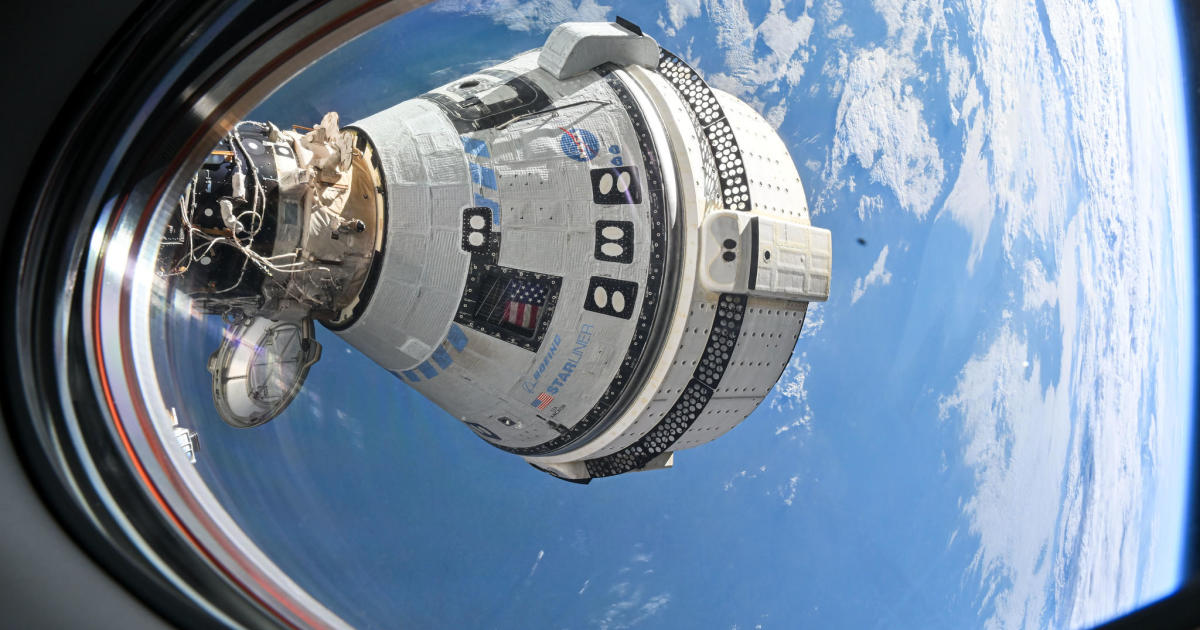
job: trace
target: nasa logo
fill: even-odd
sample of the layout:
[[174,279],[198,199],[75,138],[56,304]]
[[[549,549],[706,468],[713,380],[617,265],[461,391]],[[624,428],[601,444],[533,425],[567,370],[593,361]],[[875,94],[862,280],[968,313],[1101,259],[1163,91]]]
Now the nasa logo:
[[559,127],[563,132],[559,139],[562,152],[568,157],[578,161],[585,162],[590,160],[598,154],[600,147],[599,142],[595,135],[586,129],[567,129]]

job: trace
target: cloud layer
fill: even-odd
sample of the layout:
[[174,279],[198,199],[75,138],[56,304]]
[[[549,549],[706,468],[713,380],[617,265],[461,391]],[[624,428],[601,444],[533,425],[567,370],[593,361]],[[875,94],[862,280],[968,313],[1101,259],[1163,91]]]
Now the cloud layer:
[[[1127,67],[1143,67],[1141,43],[1125,33],[1146,18],[1112,2],[1089,8],[1048,2],[1041,14],[1033,5],[969,2],[967,14],[980,39],[973,45],[979,68],[965,83],[960,109],[968,123],[963,167],[944,210],[973,236],[971,261],[977,260],[990,225],[1002,226],[1001,245],[1025,288],[1016,301],[1026,317],[1049,312],[1058,316],[1062,337],[1035,351],[1031,332],[1006,323],[987,348],[964,365],[953,393],[942,400],[942,414],[961,423],[965,463],[974,473],[978,487],[963,507],[980,545],[973,566],[984,594],[980,609],[993,611],[988,627],[1073,627],[1092,624],[1130,607],[1142,597],[1141,577],[1154,571],[1145,553],[1157,528],[1145,526],[1154,493],[1156,465],[1143,446],[1158,430],[1159,383],[1171,381],[1171,369],[1161,354],[1176,341],[1168,321],[1175,295],[1160,288],[1179,271],[1161,260],[1162,245],[1169,240],[1165,220],[1177,202],[1136,165],[1158,154],[1153,138],[1115,132],[1135,117],[1170,110],[1170,104],[1132,100]],[[1059,373],[1043,376],[1041,352],[1053,356],[1061,349]]]

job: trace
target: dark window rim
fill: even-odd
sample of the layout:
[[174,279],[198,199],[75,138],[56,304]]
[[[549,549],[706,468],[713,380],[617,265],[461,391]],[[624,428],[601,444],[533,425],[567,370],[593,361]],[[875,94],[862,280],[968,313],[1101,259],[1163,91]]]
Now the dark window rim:
[[[296,47],[310,53],[331,34],[321,26],[402,12],[421,2],[402,0],[389,8],[379,1],[329,0],[277,4],[223,0],[198,10],[194,4],[146,2],[114,37],[67,102],[41,146],[13,207],[20,210],[1,223],[5,308],[0,309],[0,326],[9,343],[0,363],[0,412],[44,501],[76,541],[100,564],[158,613],[181,627],[209,627],[215,620],[208,609],[189,598],[137,551],[96,492],[85,483],[81,457],[105,472],[106,489],[121,499],[124,515],[143,525],[138,530],[180,577],[235,622],[256,627],[287,623],[260,602],[255,602],[204,563],[149,498],[121,459],[121,446],[103,431],[90,431],[82,445],[69,439],[67,423],[107,417],[93,389],[82,330],[84,281],[80,266],[92,223],[119,203],[145,202],[163,190],[149,187],[166,162],[177,168],[196,159],[198,148],[218,138],[221,113],[236,121],[238,98],[203,102],[198,96],[219,93],[222,68],[241,68],[242,78],[256,76],[246,65],[265,54],[281,58]],[[1200,623],[1200,500],[1200,466],[1193,466],[1186,546],[1186,580],[1174,594],[1112,623],[1112,627],[1135,627],[1150,620],[1171,625]],[[1188,76],[1193,199],[1200,199],[1200,164],[1195,153],[1200,146],[1200,6],[1187,1],[1177,3]],[[174,159],[156,163],[171,145],[188,148]],[[1193,432],[1193,458],[1200,450],[1200,432]],[[131,165],[126,158],[141,151],[141,159]],[[240,99],[259,100],[244,92]],[[223,84],[227,97],[235,91]]]
[[[104,277],[103,265],[134,262],[107,260],[107,247],[119,225],[136,217],[136,240],[174,177],[188,166],[195,167],[231,124],[308,63],[373,26],[424,3],[419,0],[317,0],[277,3],[224,1],[198,6],[192,3],[144,3],[118,31],[67,100],[35,156],[7,223],[2,225],[6,303],[0,321],[9,343],[0,368],[3,379],[0,408],[23,464],[45,502],[74,540],[118,581],[166,619],[181,627],[210,627],[214,624],[260,627],[329,626],[260,578],[254,585],[254,566],[233,567],[217,562],[161,496],[115,417],[113,386],[101,367],[104,347],[88,336],[99,317],[85,310]],[[127,363],[123,394],[137,402],[140,395]],[[126,318],[118,331],[127,343]]]

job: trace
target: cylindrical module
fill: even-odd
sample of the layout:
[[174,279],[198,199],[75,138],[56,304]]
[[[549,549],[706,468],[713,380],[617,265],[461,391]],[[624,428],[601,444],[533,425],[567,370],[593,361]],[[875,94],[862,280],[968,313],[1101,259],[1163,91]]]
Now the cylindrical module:
[[[467,425],[484,440],[555,476],[575,481],[673,465],[673,452],[711,441],[742,421],[766,396],[789,361],[810,301],[827,299],[832,261],[830,233],[811,226],[803,186],[784,144],[767,122],[741,100],[709,87],[693,69],[626,22],[570,23],[555,28],[544,47],[467,76],[340,129],[332,112],[306,135],[261,123],[239,123],[192,181],[175,225],[183,236],[162,245],[162,274],[178,277],[201,310],[227,319],[227,339],[209,361],[215,402],[225,421],[239,427],[255,427],[278,415],[298,392],[321,350],[312,334],[314,318]],[[217,271],[239,279],[227,289],[211,281]]]
[[[354,123],[379,157],[389,213],[380,271],[360,316],[338,334],[494,444],[557,476],[577,480],[669,465],[671,452],[709,441],[736,425],[761,402],[787,364],[803,322],[807,301],[827,296],[830,258],[829,232],[810,227],[803,187],[784,144],[762,117],[736,98],[708,87],[694,71],[642,34],[611,24],[567,24],[556,30],[546,48],[524,54]],[[568,76],[571,64],[585,68]]]

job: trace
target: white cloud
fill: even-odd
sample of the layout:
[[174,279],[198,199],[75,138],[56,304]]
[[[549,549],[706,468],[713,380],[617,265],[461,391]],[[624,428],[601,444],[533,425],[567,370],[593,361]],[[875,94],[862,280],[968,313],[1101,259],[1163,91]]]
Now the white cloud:
[[827,37],[832,40],[849,40],[854,37],[854,33],[850,26],[844,24],[840,24],[829,30],[826,34]]
[[563,21],[602,21],[607,20],[612,7],[599,4],[594,0],[533,0],[526,2],[515,0],[445,0],[433,6],[433,10],[437,11],[489,16],[495,22],[517,31],[548,31]]
[[590,579],[585,579],[585,581],[581,587],[578,592],[579,595],[581,595],[585,592],[588,587],[590,583]]
[[807,352],[801,352],[798,356],[794,356],[789,362],[779,380],[766,401],[769,408],[781,414],[787,414],[784,418],[784,423],[776,428],[775,435],[791,432],[790,438],[794,440],[801,429],[805,432],[811,430],[812,410],[808,403],[808,393],[805,385],[812,366],[807,362]]
[[1036,258],[1031,258],[1023,264],[1023,289],[1022,293],[1023,307],[1027,312],[1049,306],[1057,306],[1058,298],[1056,294],[1058,287],[1047,278],[1047,273],[1041,261]]
[[834,136],[823,178],[831,191],[851,187],[842,174],[852,159],[866,170],[872,181],[886,186],[896,197],[901,207],[922,219],[931,208],[943,186],[944,168],[937,141],[932,136],[924,116],[921,98],[914,94],[910,84],[917,75],[917,65],[911,57],[883,48],[856,51],[845,68],[834,69],[846,77],[837,111]]
[[780,487],[779,491],[779,495],[783,498],[783,502],[790,507],[795,500],[799,484],[799,476],[791,476],[786,484]]
[[[1052,22],[1045,31],[1034,6],[1015,3],[987,4],[974,0],[965,7],[972,31],[979,34],[971,50],[978,66],[974,75],[969,76],[963,55],[947,44],[944,59],[950,75],[948,97],[953,119],[962,123],[965,150],[962,165],[941,213],[961,224],[972,238],[970,266],[977,261],[997,217],[1003,227],[1002,240],[1007,256],[1021,237],[1045,247],[1061,239],[1061,230],[1070,211],[1069,191],[1075,168],[1112,151],[1112,140],[1094,132],[1121,127],[1122,121],[1078,115],[1084,112],[1111,112],[1114,108],[1105,100],[1122,97],[1097,87],[1114,77],[1098,76],[1113,69],[1107,51],[1094,58],[1070,58],[1070,48],[1078,44],[1083,54],[1101,52],[1086,41],[1105,29],[1093,18],[1104,13],[1071,9],[1076,15],[1067,15],[1053,3],[1046,4]],[[1044,33],[1064,29],[1062,42],[1047,41]],[[1061,73],[1055,58],[1067,52],[1062,61],[1068,73]],[[1078,81],[1073,89],[1069,78],[1074,72]]]
[[860,221],[865,221],[871,216],[881,213],[884,207],[884,203],[882,197],[878,195],[865,195],[859,198],[857,213]]
[[728,491],[732,489],[737,481],[744,479],[757,479],[760,473],[765,472],[767,466],[760,466],[757,472],[751,472],[745,469],[742,470],[735,474],[727,481],[723,485],[723,490]]
[[724,67],[731,70],[750,67],[754,62],[753,48],[756,37],[755,25],[751,21],[743,0],[711,0],[707,4],[708,20],[716,28],[717,36],[716,44],[724,53]]
[[1054,530],[1062,500],[1059,487],[1072,429],[1066,392],[1052,387],[1042,392],[1040,366],[1036,359],[1027,375],[1023,365],[1029,356],[1027,343],[1006,327],[985,353],[970,360],[963,368],[954,393],[940,402],[942,418],[957,417],[965,443],[963,461],[975,474],[975,494],[967,500],[963,508],[970,522],[969,533],[979,537],[979,548],[971,564],[986,594],[980,608],[994,604],[996,613],[988,627],[1039,627],[1046,604],[1046,588],[1053,564],[1038,559],[1054,541]]
[[665,593],[652,596],[641,608],[641,612],[647,617],[655,614],[662,608],[669,604],[670,600],[670,595]]
[[806,308],[806,313],[799,340],[802,340],[816,337],[823,328],[825,323],[825,310],[821,303],[809,303]]
[[931,49],[934,33],[945,30],[944,9],[942,0],[874,0],[874,8],[884,19],[888,33],[888,38],[895,41],[890,47],[903,53],[918,52],[927,52]]
[[[993,605],[992,628],[1027,626],[1077,627],[1090,625],[1127,609],[1148,594],[1138,590],[1139,574],[1155,574],[1144,550],[1153,548],[1154,502],[1158,459],[1143,457],[1148,449],[1171,458],[1174,448],[1150,445],[1161,429],[1155,407],[1179,395],[1162,389],[1179,370],[1170,357],[1178,340],[1176,295],[1163,285],[1176,271],[1161,253],[1171,236],[1162,214],[1179,207],[1162,174],[1179,155],[1161,147],[1173,134],[1151,121],[1171,106],[1152,100],[1126,99],[1140,67],[1124,56],[1146,43],[1121,31],[1136,27],[1142,12],[1107,4],[1088,9],[1047,3],[1048,26],[1043,32],[1033,11],[1013,5],[971,6],[972,30],[986,35],[979,47],[982,84],[990,96],[962,109],[976,117],[972,132],[993,142],[990,151],[969,152],[980,168],[969,175],[987,182],[978,224],[991,223],[997,207],[1005,255],[1015,259],[1025,294],[1012,297],[1029,314],[1056,308],[1063,337],[1044,349],[1015,327],[1025,318],[1009,316],[987,350],[965,363],[954,393],[942,400],[942,413],[963,423],[964,463],[974,472],[978,487],[962,506],[980,546],[973,566],[985,595],[981,607]],[[1057,374],[1043,375],[1041,353],[1062,350]],[[1161,127],[1141,134],[1121,131],[1134,120]]]
[[844,10],[843,6],[839,0],[827,0],[821,4],[820,8],[821,14],[821,18],[826,22],[832,24],[837,22],[841,17]]
[[536,558],[529,572],[529,575],[531,578],[538,567],[541,561],[544,556],[544,550],[539,550]]
[[[782,0],[771,0],[765,16],[757,24],[752,20],[744,0],[710,0],[701,6],[698,0],[670,0],[666,19],[659,20],[668,36],[673,36],[688,19],[699,16],[702,8],[707,14],[707,19],[716,29],[716,45],[723,57],[720,72],[709,73],[706,78],[710,85],[751,101],[760,110],[769,110],[771,124],[777,126],[782,122],[788,100],[780,91],[781,87],[793,87],[800,84],[813,51],[809,43],[816,21],[805,11],[793,19],[787,15],[787,3]],[[780,93],[769,107],[764,107],[751,96],[757,91],[765,94]]]
[[802,426],[801,422],[797,420],[792,422],[792,423],[779,426],[776,428],[775,435],[779,435],[781,434]]
[[[968,258],[968,269],[972,270],[981,255],[992,224],[995,200],[991,191],[990,178],[991,164],[983,149],[986,130],[982,123],[976,123],[967,130],[964,142],[964,151],[957,176],[939,214],[947,214],[967,231],[971,239],[971,246]],[[969,95],[978,95],[977,89],[973,82],[969,90]],[[968,100],[966,106],[973,112],[975,106]]]
[[[1140,413],[1155,377],[1151,372],[1147,322],[1127,313],[1111,316],[1105,300],[1075,302],[1074,291],[1062,292],[1065,339],[1059,372],[1044,389],[1041,360],[1026,340],[1006,324],[986,351],[966,362],[954,393],[940,401],[943,417],[959,420],[964,441],[963,462],[975,473],[976,489],[963,505],[971,533],[980,539],[972,565],[985,595],[980,607],[994,606],[988,628],[1090,625],[1132,605],[1136,597],[1136,568],[1141,562],[1137,530],[1141,528],[1148,478],[1141,463]],[[1068,231],[1086,255],[1088,273],[1081,274],[1079,261],[1067,259],[1059,281],[1086,296],[1108,282],[1132,272],[1095,253],[1091,236],[1074,224]],[[1141,352],[1118,332],[1141,339]],[[1059,609],[1049,610],[1049,593],[1053,594]]]
[[[1168,7],[1109,1],[1088,6],[1046,1],[1041,16],[1033,4],[968,1],[964,6],[968,32],[977,37],[965,57],[946,41],[941,46],[951,118],[963,135],[964,159],[939,215],[961,224],[972,241],[968,262],[973,267],[994,235],[1021,280],[1022,292],[1010,296],[1000,333],[962,368],[954,393],[942,399],[942,415],[961,423],[964,462],[973,472],[979,487],[963,503],[970,534],[980,541],[973,568],[984,596],[979,609],[992,611],[987,627],[1089,626],[1173,586],[1154,565],[1159,525],[1161,484],[1172,483],[1172,464],[1159,460],[1186,461],[1186,454],[1161,436],[1181,430],[1163,422],[1162,408],[1188,390],[1172,376],[1179,373],[1179,298],[1173,280],[1185,266],[1172,259],[1175,225],[1164,225],[1164,212],[1174,221],[1187,206],[1174,182],[1186,182],[1180,124],[1168,119],[1180,109],[1167,76],[1177,68],[1155,32],[1170,20]],[[1022,322],[1056,310],[1062,339],[1039,340],[1019,328]],[[883,12],[890,31],[908,29],[897,5],[888,2]],[[1055,374],[1043,374],[1046,359],[1061,352]]]
[[700,13],[700,0],[668,0],[667,5],[667,13],[669,20],[669,25],[660,20],[660,24],[665,32],[668,36],[674,36],[677,30],[682,28],[690,18],[698,17]]
[[785,119],[788,109],[788,103],[785,101],[780,101],[779,103],[767,110],[764,116],[766,120],[773,128],[778,129]]
[[827,52],[821,70],[821,76],[827,80],[829,94],[834,97],[839,96],[843,90],[850,60],[850,51],[844,48],[837,48]]
[[[825,31],[834,48],[827,53],[820,75],[826,79],[830,94],[839,98],[834,136],[822,175],[826,188],[814,204],[819,213],[831,207],[831,196],[842,190],[854,191],[857,183],[846,170],[854,161],[870,174],[871,181],[885,186],[905,210],[922,219],[930,212],[945,184],[943,156],[926,120],[922,95],[913,93],[914,86],[925,86],[930,78],[921,70],[937,36],[947,32],[942,0],[875,0],[875,9],[883,18],[888,31],[884,47],[851,48],[852,31],[845,24],[834,24],[843,11],[839,2],[822,10],[829,21]],[[860,199],[859,214],[864,220],[876,206],[874,198]]]
[[645,586],[632,587],[629,582],[621,582],[610,588],[609,593],[618,599],[607,607],[602,617],[593,621],[602,630],[621,630],[633,627],[658,613],[670,603],[671,595],[664,592],[645,598]]
[[856,279],[851,294],[851,304],[856,303],[865,293],[871,287],[877,285],[887,285],[891,282],[892,274],[885,267],[888,250],[888,246],[884,245],[872,267],[864,277]]

